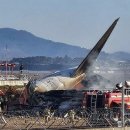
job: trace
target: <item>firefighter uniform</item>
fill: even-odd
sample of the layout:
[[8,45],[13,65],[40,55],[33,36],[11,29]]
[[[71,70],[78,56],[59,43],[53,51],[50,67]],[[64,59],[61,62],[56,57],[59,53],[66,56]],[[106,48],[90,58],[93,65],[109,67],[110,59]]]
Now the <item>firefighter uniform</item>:
[[71,123],[74,124],[74,121],[76,113],[73,109],[71,110],[70,110],[69,114],[69,118]]

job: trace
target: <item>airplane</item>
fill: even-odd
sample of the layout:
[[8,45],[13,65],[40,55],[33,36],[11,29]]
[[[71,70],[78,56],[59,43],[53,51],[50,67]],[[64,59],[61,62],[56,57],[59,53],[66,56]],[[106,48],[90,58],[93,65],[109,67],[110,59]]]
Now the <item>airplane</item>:
[[38,92],[42,93],[47,92],[53,90],[72,90],[86,78],[87,74],[89,71],[94,62],[97,58],[103,47],[111,34],[117,23],[119,19],[118,17],[111,25],[101,38],[96,44],[93,48],[84,59],[78,67],[70,68],[66,70],[60,71],[58,71],[49,75],[49,76],[42,78],[44,79],[39,79],[31,81],[29,81],[29,83],[27,85],[28,92],[31,94],[31,93]]

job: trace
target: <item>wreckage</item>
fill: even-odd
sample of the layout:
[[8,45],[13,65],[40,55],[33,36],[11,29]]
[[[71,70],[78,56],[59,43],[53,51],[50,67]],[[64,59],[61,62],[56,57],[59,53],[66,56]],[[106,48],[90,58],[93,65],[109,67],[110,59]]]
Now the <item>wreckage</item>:
[[[91,85],[91,83],[95,82],[98,80],[102,80],[102,78],[98,76],[98,77],[94,75],[90,75],[91,73],[91,68],[94,62],[97,58],[102,49],[106,42],[116,25],[119,19],[116,19],[101,38],[94,47],[84,59],[78,67],[70,68],[66,70],[60,71],[58,71],[47,76],[41,79],[31,80],[28,83],[25,88],[26,89],[21,89],[17,91],[13,92],[12,91],[8,93],[2,97],[3,99],[7,97],[8,97],[7,106],[8,110],[17,109],[21,109],[21,107],[27,109],[29,108],[34,109],[38,107],[43,108],[50,107],[57,110],[62,111],[67,110],[73,107],[76,108],[82,106],[83,106],[84,98],[84,92],[88,94],[86,88]],[[96,86],[100,86],[102,84],[96,84]],[[92,89],[96,89],[94,85]],[[106,89],[109,87],[105,85]],[[102,95],[103,99],[105,98]],[[100,90],[100,87],[99,89],[96,90]],[[86,105],[89,106],[91,105]]]
[[66,69],[68,70],[56,72],[42,79],[40,79],[34,80],[29,82],[27,86],[28,90],[31,93],[29,94],[36,92],[45,92],[53,90],[71,90],[75,89],[77,85],[78,85],[82,82],[85,77],[86,74],[86,77],[88,73],[95,60],[96,60],[98,56],[106,42],[116,25],[119,19],[119,18],[115,20],[105,33],[97,43],[94,47],[84,59],[79,66],[76,68]]
[[[76,67],[61,71],[58,71],[49,75],[46,77],[41,79],[31,80],[28,83],[24,92],[22,93],[20,98],[22,99],[20,102],[20,104],[24,105],[28,105],[29,107],[33,107],[33,109],[41,108],[51,107],[52,109],[56,109],[59,111],[64,111],[68,110],[72,108],[76,108],[82,106],[84,95],[84,85],[85,87],[88,83],[89,85],[89,79],[98,79],[97,77],[88,75],[91,73],[90,70],[94,62],[97,58],[102,49],[106,42],[116,25],[119,19],[118,17],[112,24],[101,38],[94,47],[84,59],[78,67]],[[78,89],[79,91],[76,90]]]

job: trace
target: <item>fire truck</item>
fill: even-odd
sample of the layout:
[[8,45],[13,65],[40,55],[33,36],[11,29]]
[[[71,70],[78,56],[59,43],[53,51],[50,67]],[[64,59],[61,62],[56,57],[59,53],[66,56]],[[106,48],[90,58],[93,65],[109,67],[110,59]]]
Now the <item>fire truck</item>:
[[[84,108],[88,108],[88,107],[92,109],[103,108],[114,108],[121,107],[122,105],[122,89],[114,89],[116,90],[108,91],[101,91],[97,90],[84,92],[83,106]],[[125,105],[125,108],[130,110],[130,88],[126,88],[125,86],[124,91],[124,97],[123,97]]]

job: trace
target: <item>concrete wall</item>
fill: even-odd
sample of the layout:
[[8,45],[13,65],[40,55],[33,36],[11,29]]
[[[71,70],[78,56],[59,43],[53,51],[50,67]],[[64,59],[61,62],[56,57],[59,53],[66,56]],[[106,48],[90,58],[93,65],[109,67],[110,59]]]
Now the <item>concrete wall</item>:
[[24,83],[27,83],[29,81],[16,80],[1,80],[0,82],[0,86],[8,86],[6,85],[11,86],[24,86]]

